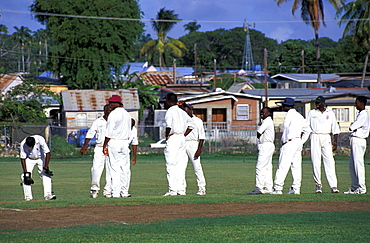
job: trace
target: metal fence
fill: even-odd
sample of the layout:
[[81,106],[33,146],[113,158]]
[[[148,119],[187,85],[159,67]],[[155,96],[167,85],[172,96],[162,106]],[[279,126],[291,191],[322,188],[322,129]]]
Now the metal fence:
[[[54,135],[65,138],[67,142],[78,148],[83,145],[88,127],[80,127],[72,129],[73,130],[77,131],[76,134],[67,133],[71,128],[59,126],[35,125],[24,125],[20,126],[8,125],[0,125],[0,148],[11,148],[19,150],[19,145],[22,140],[29,135],[38,134],[45,137],[52,151],[52,140]],[[257,152],[256,142],[257,144],[256,129],[243,130],[221,129],[215,127],[212,129],[206,129],[206,139],[203,151],[210,153],[223,151],[227,151],[233,153],[250,153]],[[165,137],[165,127],[161,126],[148,126],[138,125],[139,137],[142,136],[149,137],[154,141],[158,141]],[[340,133],[338,140],[338,149],[337,153],[345,154],[349,154],[349,141],[350,133]],[[276,127],[275,139],[276,151],[280,148],[281,144],[280,140],[281,136],[280,127]],[[304,144],[303,153],[305,154],[309,154],[310,146],[310,139]],[[141,147],[141,151],[149,152],[154,151],[147,148]],[[92,139],[90,145],[90,146],[94,146],[94,139]]]

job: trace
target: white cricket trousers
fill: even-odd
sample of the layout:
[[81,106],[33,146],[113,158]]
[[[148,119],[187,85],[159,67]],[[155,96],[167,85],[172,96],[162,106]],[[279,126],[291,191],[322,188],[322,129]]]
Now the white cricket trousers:
[[272,176],[273,178],[272,171],[272,158],[275,148],[275,146],[273,142],[266,142],[264,143],[258,144],[258,157],[256,165],[256,188],[258,188],[261,190],[265,189],[270,192],[271,190],[272,192],[273,181]]
[[[200,156],[196,159],[194,159],[194,156],[198,148],[199,141],[186,141],[186,152],[188,156],[191,161],[193,166],[194,172],[196,176],[197,183],[199,190],[201,190],[205,191],[206,182],[205,179],[200,160]],[[186,183],[186,179],[184,182]]]
[[[94,155],[93,164],[91,170],[92,183],[91,184],[91,190],[94,190],[99,191],[100,189],[100,181],[102,173],[106,164],[108,164],[109,157],[105,155],[104,155],[102,146],[96,146],[94,150]],[[106,168],[106,173],[109,174],[108,169],[107,165]]]
[[290,168],[293,178],[292,187],[296,190],[300,190],[301,185],[302,171],[302,158],[301,154],[302,148],[302,140],[299,138],[295,138],[289,141],[281,147],[280,152],[278,167],[276,173],[274,182],[274,186],[275,190],[283,190],[284,182],[288,172]]
[[337,180],[335,166],[335,162],[332,151],[332,147],[331,138],[330,134],[311,134],[311,157],[313,173],[313,177],[316,184],[322,186],[321,177],[321,157],[323,162],[326,176],[330,188],[337,187]]
[[184,184],[185,178],[185,173],[187,162],[186,146],[185,141],[185,136],[182,134],[173,134],[168,138],[164,152],[166,163],[168,186],[169,191],[174,192],[184,192],[185,194],[186,188],[186,181]]
[[365,176],[364,156],[366,149],[366,139],[362,138],[355,137],[351,137],[350,140],[351,153],[350,154],[349,168],[351,179],[351,184],[352,190],[356,190],[358,188],[361,193],[366,193]]
[[[124,193],[128,193],[130,182],[130,178],[131,174],[129,160],[129,140],[110,139],[107,147],[109,154],[109,170],[111,178],[112,197],[120,197],[121,188],[124,188]],[[122,184],[121,179],[123,182]]]
[[[48,195],[52,195],[52,181],[51,177],[44,175],[43,170],[44,163],[44,159],[38,159],[34,160],[32,159],[26,158],[26,166],[27,172],[31,172],[31,176],[34,180],[36,178],[32,173],[34,166],[38,165],[38,171],[40,178],[43,182],[44,194],[44,198]],[[30,185],[26,185],[23,183],[23,188],[25,199],[33,199],[32,190],[32,186]],[[23,182],[24,173],[23,175],[23,172],[21,176],[22,182]]]

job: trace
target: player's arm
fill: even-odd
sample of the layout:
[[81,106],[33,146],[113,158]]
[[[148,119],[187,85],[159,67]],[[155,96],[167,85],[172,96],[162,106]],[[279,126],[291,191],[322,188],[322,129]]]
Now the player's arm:
[[103,145],[103,154],[105,155],[109,155],[109,154],[107,147],[108,142],[109,144],[110,138],[106,137],[105,137],[105,139]]
[[334,140],[333,138],[332,150],[335,151],[337,148],[338,134],[334,134],[333,136]]
[[48,169],[50,160],[50,152],[49,152],[45,154],[45,162],[44,169]]
[[133,158],[132,159],[132,165],[135,165],[136,164],[137,156],[137,145],[132,145]]
[[197,150],[194,155],[194,159],[198,159],[196,158],[200,157],[202,148],[204,143],[204,139],[200,139],[198,143],[198,147]]
[[87,149],[88,145],[88,143],[89,143],[91,139],[89,138],[85,138],[84,144],[83,145],[80,151],[81,154],[86,154]]
[[21,159],[21,163],[23,171],[23,172],[27,172],[26,163],[26,159],[22,158]]
[[193,129],[189,127],[188,127],[184,134],[184,136],[187,136]]

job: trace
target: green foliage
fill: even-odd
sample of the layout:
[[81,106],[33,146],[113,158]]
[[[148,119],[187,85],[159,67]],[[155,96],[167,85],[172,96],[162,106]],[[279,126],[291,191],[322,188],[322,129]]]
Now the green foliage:
[[343,14],[339,23],[340,25],[345,24],[345,28],[342,36],[352,36],[353,41],[358,45],[366,48],[367,51],[370,51],[370,18],[369,20],[370,12],[370,5],[368,0],[355,0],[345,5],[338,10],[338,15],[342,13]]
[[62,137],[57,135],[53,135],[51,138],[51,156],[75,156],[80,153],[79,152],[74,145],[71,144],[67,142],[65,137]]
[[[180,41],[176,39],[167,36],[168,32],[178,23],[172,21],[175,20],[179,20],[177,14],[175,14],[173,10],[166,10],[163,8],[157,13],[157,17],[156,19],[161,21],[156,21],[152,19],[152,28],[156,31],[158,38],[157,40],[150,40],[142,47],[140,51],[140,55],[146,54],[146,60],[153,62],[155,54],[158,54],[159,62],[160,69],[165,68],[168,62],[166,61],[172,57],[179,57],[183,56],[183,50],[186,50],[185,45]],[[170,21],[163,21],[164,20],[172,20]]]
[[[46,24],[46,27],[54,44],[51,49],[51,63],[50,68],[57,73],[63,75],[69,88],[78,89],[85,89],[98,88],[110,85],[109,78],[112,71],[119,72],[121,65],[129,60],[133,56],[134,44],[137,38],[143,31],[143,24],[137,21],[130,21],[99,19],[75,18],[61,17],[42,15],[36,15],[36,18],[41,22]],[[68,1],[50,0],[36,0],[30,9],[34,12],[84,16],[126,18],[140,19],[140,11],[138,2],[134,0],[117,0],[101,1],[79,0]]]
[[43,110],[43,101],[45,96],[52,97],[57,100],[61,101],[60,97],[51,92],[48,87],[43,83],[30,79],[26,79],[23,83],[16,86],[6,93],[3,97],[2,105],[0,109],[0,121],[10,122],[14,124],[21,123],[26,123],[41,124],[46,123],[47,118]]
[[[197,64],[201,67],[197,70],[204,71],[212,71],[214,64],[214,59],[217,59],[217,69],[225,70],[228,69],[240,69],[241,65],[245,42],[246,34],[241,27],[230,29],[231,30],[219,29],[213,31],[201,32],[192,32],[180,38],[180,39],[185,45],[188,50],[180,61],[183,65],[194,66],[194,57],[195,47],[196,45]],[[255,64],[263,64],[263,51],[266,47],[271,54],[271,55],[277,51],[278,47],[277,41],[270,38],[265,37],[265,35],[259,31],[254,30],[250,30],[250,36],[252,44],[252,50]]]
[[138,92],[139,99],[140,105],[139,116],[139,120],[143,120],[143,112],[145,109],[152,108],[157,108],[158,106],[158,98],[156,89],[160,88],[159,84],[155,86],[150,84],[144,84],[143,80],[139,79],[135,80],[137,81],[131,82],[126,82],[121,88],[126,89],[137,88]]

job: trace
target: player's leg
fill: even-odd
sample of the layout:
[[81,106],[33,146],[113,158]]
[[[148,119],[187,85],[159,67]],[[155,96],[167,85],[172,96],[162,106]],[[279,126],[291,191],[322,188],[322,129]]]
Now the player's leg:
[[322,185],[321,178],[321,150],[322,152],[321,147],[322,147],[320,137],[322,135],[316,134],[311,134],[311,158],[313,174],[313,178],[316,184],[316,192],[318,193],[322,192],[321,189]]
[[[29,201],[33,199],[32,190],[32,186],[30,185],[25,185],[24,182],[24,173],[21,174],[22,186],[23,184],[24,198],[25,200]],[[32,174],[33,169],[36,164],[36,160],[33,160],[26,158],[25,162],[26,164],[26,172],[30,172],[31,174],[31,178],[36,178]]]
[[329,185],[332,190],[337,188],[337,179],[335,165],[335,161],[333,156],[331,139],[330,135],[322,135],[322,151],[323,163],[326,176]]
[[96,196],[100,189],[100,183],[101,175],[103,171],[105,162],[105,157],[106,157],[103,153],[103,148],[99,146],[97,146],[96,148],[95,146],[94,153],[93,164],[91,170],[91,176],[92,180],[91,185],[91,191],[92,193],[95,192],[94,195],[95,198],[95,194],[96,192]]
[[187,141],[187,153],[192,163],[193,168],[195,173],[198,187],[198,194],[205,194],[206,188],[206,182],[203,171],[202,166],[200,161],[200,157],[199,157],[196,159],[194,159],[194,155],[196,152],[198,148],[198,141]]

